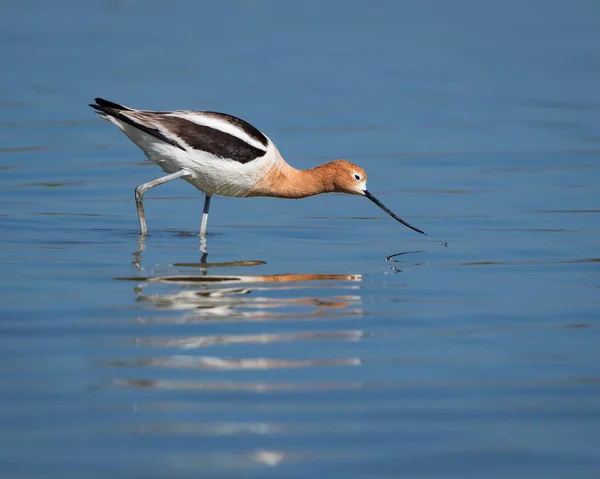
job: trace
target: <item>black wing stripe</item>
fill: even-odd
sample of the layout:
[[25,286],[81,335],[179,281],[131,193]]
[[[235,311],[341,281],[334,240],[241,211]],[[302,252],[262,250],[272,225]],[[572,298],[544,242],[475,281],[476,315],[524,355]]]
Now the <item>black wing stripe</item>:
[[201,125],[179,117],[171,116],[162,116],[160,119],[161,125],[174,136],[178,137],[183,142],[196,150],[204,151],[218,157],[232,160],[244,164],[265,155],[267,151],[255,147],[247,143],[243,140],[235,136],[207,126]]
[[[177,116],[170,116],[168,112],[137,111],[97,97],[96,104],[90,104],[91,107],[105,114],[113,117],[183,151],[188,151],[185,145],[195,150],[203,151],[218,157],[235,161],[244,164],[265,155],[269,140],[257,129],[245,121],[227,114],[212,112],[199,112],[230,123],[239,128],[256,141],[265,146],[264,150],[256,147],[235,136],[215,128],[208,127]],[[162,128],[150,127],[140,121],[144,120],[149,123],[160,124]],[[182,141],[180,142],[165,135],[164,130]],[[135,116],[139,116],[140,120],[136,120]]]
[[250,137],[260,143],[266,147],[268,147],[268,141],[267,137],[251,124],[241,119],[231,115],[209,111],[199,112],[204,115],[222,120],[235,126],[240,129]]

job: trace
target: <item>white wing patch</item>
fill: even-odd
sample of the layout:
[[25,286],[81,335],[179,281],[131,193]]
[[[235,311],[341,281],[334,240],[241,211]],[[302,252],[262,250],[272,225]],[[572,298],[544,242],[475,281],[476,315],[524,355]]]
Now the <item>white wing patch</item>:
[[250,136],[240,128],[222,119],[207,115],[204,115],[200,112],[191,112],[183,111],[179,112],[173,112],[168,115],[181,118],[203,126],[209,127],[231,135],[262,151],[267,151],[267,148],[261,143]]

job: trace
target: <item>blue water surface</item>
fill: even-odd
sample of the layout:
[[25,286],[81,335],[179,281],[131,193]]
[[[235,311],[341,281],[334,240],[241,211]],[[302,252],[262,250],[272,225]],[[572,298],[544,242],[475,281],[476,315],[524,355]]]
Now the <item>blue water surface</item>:
[[[596,2],[351,1],[289,2],[271,0],[205,1],[108,0],[95,2],[5,1],[0,8],[0,393],[0,472],[2,477],[119,478],[339,478],[430,477],[597,478],[600,473],[600,93],[600,4]],[[363,198],[328,194],[302,200],[213,198],[204,261],[198,232],[203,202],[201,194],[184,181],[171,182],[146,194],[146,212],[150,236],[140,241],[133,187],[162,175],[130,141],[86,106],[97,96],[142,109],[202,109],[228,112],[251,122],[270,137],[290,164],[303,169],[340,157],[361,165],[369,174],[369,189],[404,219],[428,232],[428,238],[404,228]]]

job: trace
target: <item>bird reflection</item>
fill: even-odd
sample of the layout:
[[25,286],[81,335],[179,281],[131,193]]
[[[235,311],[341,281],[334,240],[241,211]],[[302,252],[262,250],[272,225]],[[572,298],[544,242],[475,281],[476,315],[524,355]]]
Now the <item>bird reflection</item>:
[[[361,275],[319,274],[243,275],[221,275],[208,273],[219,268],[234,267],[249,267],[266,264],[260,260],[245,260],[225,262],[207,262],[206,236],[200,237],[200,250],[202,254],[199,262],[174,263],[169,266],[171,274],[159,275],[155,274],[145,275],[142,263],[142,254],[145,249],[145,238],[140,236],[137,249],[133,255],[133,264],[137,271],[136,276],[115,278],[119,280],[132,281],[137,283],[134,289],[138,302],[152,303],[156,309],[166,309],[189,312],[175,322],[188,322],[197,319],[238,319],[242,318],[265,319],[281,319],[306,315],[305,311],[297,311],[300,307],[312,308],[311,317],[326,314],[326,310],[345,309],[344,314],[361,314],[360,306],[361,298],[356,294],[331,295],[330,291],[340,287],[355,294],[359,286],[343,283],[356,283],[361,281]],[[271,297],[273,292],[286,290],[315,289],[312,283],[317,282],[328,282],[326,289],[329,294],[325,297],[307,297],[295,294],[287,298]],[[144,294],[144,286],[153,283],[169,284],[182,286],[180,290]],[[200,273],[188,274],[189,268],[200,269]],[[293,288],[289,283],[298,283]],[[230,283],[235,283],[235,287],[230,287]],[[273,286],[264,286],[268,282]]]
[[[174,263],[173,266],[201,267],[202,268],[236,266],[254,266],[263,264],[267,264],[263,261],[255,260],[227,262],[209,263],[208,258],[207,243],[206,236],[200,236],[200,240],[198,248],[201,254],[199,262],[183,263]],[[136,269],[138,273],[142,273],[144,270],[142,263],[143,258],[142,254],[147,246],[145,242],[146,236],[141,234],[138,238],[136,251],[132,255],[132,260],[131,265]]]
[[[269,322],[285,320],[310,321],[317,319],[344,319],[363,315],[359,286],[362,276],[353,274],[306,274],[250,275],[217,274],[218,269],[225,267],[250,267],[266,264],[260,260],[244,260],[229,262],[207,262],[205,256],[198,262],[175,263],[168,266],[167,274],[143,274],[142,253],[145,247],[144,240],[140,239],[137,250],[134,254],[134,265],[138,271],[135,276],[115,279],[136,282],[135,294],[137,302],[149,305],[156,311],[178,312],[179,314],[139,316],[139,324],[178,324],[220,321],[264,321]],[[111,367],[135,367],[232,370],[290,368],[328,366],[358,366],[361,362],[358,357],[289,359],[259,357],[189,356],[179,353],[108,362]],[[213,336],[159,337],[142,336],[135,339],[135,346],[142,349],[157,348],[178,351],[218,346],[251,343],[264,345],[281,342],[310,341],[356,341],[364,337],[361,330],[342,330],[333,331],[271,332],[266,331],[253,334],[218,334]],[[150,295],[145,291],[151,284],[153,289]],[[190,274],[190,267],[197,271]]]
[[137,250],[133,253],[133,257],[131,265],[139,271],[143,271],[142,262],[142,254],[145,249],[145,236],[139,236],[138,241],[138,246]]
[[[136,289],[137,301],[150,303],[158,310],[182,311],[186,313],[176,318],[169,317],[168,321],[177,323],[218,320],[258,320],[311,319],[316,317],[353,316],[362,315],[361,302],[358,286],[353,283],[361,281],[361,275],[290,274],[280,275],[210,275],[203,271],[201,274],[171,275],[123,278],[118,279],[149,283],[175,284],[182,286],[181,290],[147,294],[141,289]],[[315,289],[314,281],[323,282],[324,289],[328,294],[324,297],[305,296],[300,293],[305,289]],[[164,321],[163,317],[157,318],[143,318],[139,322],[153,322]],[[288,297],[281,297],[282,291],[289,291]],[[350,282],[350,284],[336,285],[337,281]],[[341,289],[341,294],[330,294]],[[231,283],[235,283],[236,287],[230,287]]]
[[[322,382],[312,383],[275,383],[251,376],[232,378],[214,376],[231,371],[260,371],[277,369],[357,367],[363,365],[353,348],[334,347],[340,354],[324,353],[335,344],[359,341],[365,337],[361,329],[338,327],[325,330],[310,326],[314,321],[355,319],[363,316],[360,288],[362,277],[357,274],[234,274],[240,267],[247,271],[266,262],[256,259],[222,262],[208,262],[205,239],[201,239],[199,256],[190,261],[150,267],[146,272],[142,265],[142,255],[146,246],[142,236],[132,262],[137,274],[114,279],[135,282],[134,292],[136,303],[154,314],[143,314],[138,317],[138,324],[147,329],[131,340],[136,352],[124,358],[114,358],[104,363],[108,367],[123,370],[149,371],[135,378],[117,379],[112,383],[125,387],[163,389],[189,389],[262,391],[269,390],[347,388],[349,383]],[[244,331],[244,327],[225,328],[218,325],[226,322],[251,323],[263,322],[265,326],[253,326],[251,332]],[[175,380],[169,376],[156,378],[158,370],[177,370],[179,375],[193,372],[193,377]],[[286,348],[272,348],[277,343],[289,343],[289,348],[296,350],[286,357]],[[283,321],[293,321],[294,325],[288,330],[274,324]],[[325,347],[305,348],[307,342],[325,342]],[[202,323],[212,323],[209,331],[202,328]],[[298,324],[308,325],[298,332]],[[349,387],[361,387],[352,382]],[[170,325],[166,331],[163,325]]]

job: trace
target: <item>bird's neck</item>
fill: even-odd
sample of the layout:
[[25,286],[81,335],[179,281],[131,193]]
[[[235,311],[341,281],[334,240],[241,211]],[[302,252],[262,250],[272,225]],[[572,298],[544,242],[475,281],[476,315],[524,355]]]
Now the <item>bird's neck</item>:
[[292,167],[281,158],[272,168],[266,176],[257,183],[248,196],[265,196],[296,199],[307,197],[322,193],[334,192],[334,187],[333,182],[327,174],[327,164],[318,166],[307,170],[299,170]]

